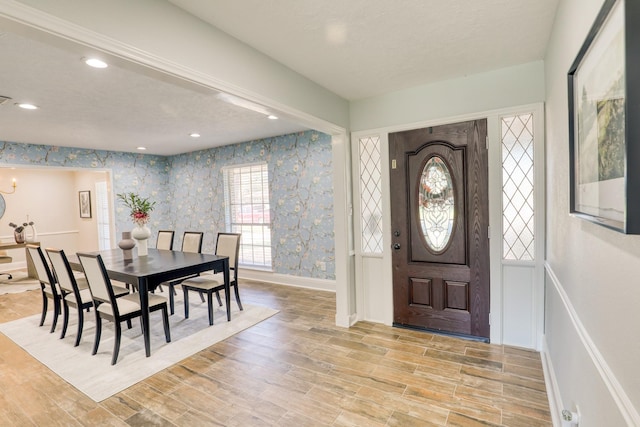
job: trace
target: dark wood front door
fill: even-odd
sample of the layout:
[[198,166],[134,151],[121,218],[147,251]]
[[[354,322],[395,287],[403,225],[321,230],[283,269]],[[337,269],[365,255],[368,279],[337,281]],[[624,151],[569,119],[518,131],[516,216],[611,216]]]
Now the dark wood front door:
[[394,324],[489,339],[489,253],[488,230],[488,169],[486,143],[487,126],[486,119],[390,134],[392,243],[394,314]]

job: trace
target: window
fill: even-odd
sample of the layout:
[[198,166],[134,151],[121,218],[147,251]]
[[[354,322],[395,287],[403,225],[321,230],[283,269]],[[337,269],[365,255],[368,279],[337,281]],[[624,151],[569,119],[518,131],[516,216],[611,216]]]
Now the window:
[[242,233],[239,259],[239,263],[246,266],[252,266],[272,269],[271,244],[271,232],[268,177],[268,168],[266,163],[258,163],[223,169],[225,192],[225,219],[227,232]]
[[360,200],[362,224],[362,253],[380,254],[383,252],[382,247],[383,242],[382,223],[382,195],[381,154],[380,139],[377,135],[373,137],[368,137],[360,138],[359,143],[360,171]]
[[110,236],[109,206],[108,197],[107,182],[96,182],[96,211],[98,234],[98,240],[99,250],[111,249]]
[[507,260],[534,260],[534,151],[533,112],[509,117],[503,117],[501,121],[502,137],[503,186],[503,258]]

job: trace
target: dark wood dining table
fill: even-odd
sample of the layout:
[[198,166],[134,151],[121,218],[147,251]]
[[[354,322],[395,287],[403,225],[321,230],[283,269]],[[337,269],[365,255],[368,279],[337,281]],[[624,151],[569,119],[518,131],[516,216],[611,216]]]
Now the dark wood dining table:
[[[155,249],[149,248],[147,256],[139,256],[134,252],[133,260],[125,260],[122,249],[103,250],[89,253],[100,254],[110,279],[130,284],[137,285],[142,309],[142,322],[146,356],[150,357],[149,308],[148,292],[155,290],[161,283],[208,271],[222,271],[224,276],[225,294],[227,320],[231,321],[230,302],[229,257],[207,254]],[[69,262],[73,270],[82,271],[82,267],[77,257],[69,257]]]

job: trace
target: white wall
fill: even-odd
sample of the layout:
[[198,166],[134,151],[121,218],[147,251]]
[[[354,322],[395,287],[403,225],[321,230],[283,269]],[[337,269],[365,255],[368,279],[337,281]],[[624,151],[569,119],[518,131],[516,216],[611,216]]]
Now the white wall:
[[351,130],[356,131],[406,124],[439,118],[444,118],[515,106],[540,102],[544,102],[544,65],[542,60],[512,67],[504,68],[412,88],[352,102],[350,108],[350,122]]
[[547,227],[546,335],[547,355],[555,374],[556,399],[566,407],[580,406],[583,417],[580,427],[610,425],[640,425],[640,290],[637,278],[640,265],[640,236],[628,236],[601,227],[569,215],[569,169],[567,72],[603,3],[603,0],[562,0],[559,6],[545,62],[547,108],[546,112],[547,134]]
[[[10,190],[11,178],[17,178],[17,189],[14,194],[4,195],[6,210],[0,221],[0,240],[5,241],[14,241],[13,230],[8,224],[12,222],[20,225],[28,220],[33,221],[42,247],[59,247],[70,253],[74,253],[79,250],[97,250],[97,228],[95,210],[95,181],[100,180],[109,180],[107,172],[89,171],[77,171],[61,169],[40,169],[19,167],[15,168],[0,168],[0,190]],[[93,215],[91,219],[80,219],[79,214],[78,190],[91,190]],[[3,269],[19,268],[25,266],[25,254],[23,250],[9,250],[14,262],[10,265],[5,265]]]

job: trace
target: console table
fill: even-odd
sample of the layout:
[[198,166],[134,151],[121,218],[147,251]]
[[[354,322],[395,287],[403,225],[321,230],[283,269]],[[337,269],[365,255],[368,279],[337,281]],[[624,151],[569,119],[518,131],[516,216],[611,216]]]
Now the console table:
[[26,248],[27,245],[35,245],[40,246],[40,242],[27,242],[23,243],[7,242],[0,242],[0,250],[5,250],[25,248],[28,277],[32,278],[37,279],[37,274],[30,255]]

